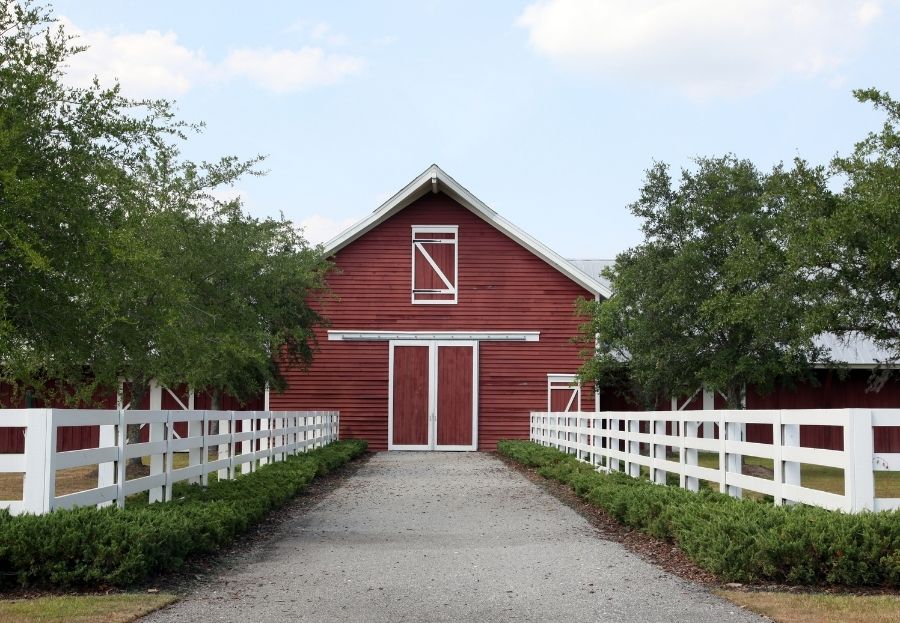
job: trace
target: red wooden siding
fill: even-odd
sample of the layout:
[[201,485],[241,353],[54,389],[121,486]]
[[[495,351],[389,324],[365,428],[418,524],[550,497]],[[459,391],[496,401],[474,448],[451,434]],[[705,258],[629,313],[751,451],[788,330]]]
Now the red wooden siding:
[[469,346],[439,346],[438,351],[437,414],[437,444],[468,446],[472,444],[473,366],[473,348]]
[[[747,407],[753,409],[863,408],[900,408],[900,381],[895,374],[878,392],[870,389],[871,370],[849,370],[842,374],[832,370],[821,370],[816,372],[816,383],[799,383],[796,387],[780,387],[768,395],[761,396],[748,390]],[[801,445],[839,450],[844,449],[842,428],[826,426],[801,426]],[[875,427],[875,451],[889,453],[900,452],[900,427]],[[761,427],[748,428],[748,440],[771,444],[771,431]]]
[[425,346],[397,346],[394,350],[393,421],[393,443],[400,445],[424,445],[428,443],[428,404],[429,348]]
[[[320,309],[330,320],[332,330],[540,331],[539,342],[481,342],[479,354],[479,449],[492,450],[500,438],[529,438],[529,412],[546,410],[548,373],[575,373],[580,364],[579,347],[571,342],[581,320],[574,315],[574,301],[580,296],[592,298],[590,293],[441,192],[427,195],[342,249],[334,257],[340,271],[328,279],[335,298],[321,302]],[[339,409],[341,413],[341,436],[366,438],[374,451],[387,448],[388,342],[328,342],[326,332],[318,331],[320,350],[308,373],[289,368],[283,371],[290,385],[283,395],[271,394],[270,403],[273,409]],[[458,225],[458,304],[414,305],[411,301],[411,234],[413,225]],[[588,387],[581,396],[585,410],[594,407]]]

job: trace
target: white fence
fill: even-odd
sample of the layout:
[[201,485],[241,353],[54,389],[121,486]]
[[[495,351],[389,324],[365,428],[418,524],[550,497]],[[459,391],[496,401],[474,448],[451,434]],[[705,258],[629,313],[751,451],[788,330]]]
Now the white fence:
[[[570,453],[602,470],[621,471],[637,478],[645,466],[651,481],[665,485],[669,473],[678,474],[680,487],[698,491],[700,479],[717,484],[721,492],[740,497],[744,489],[771,496],[776,504],[797,502],[850,512],[900,509],[900,498],[876,498],[874,471],[900,472],[900,453],[876,454],[874,450],[874,427],[900,427],[900,409],[831,409],[827,410],[720,410],[575,413],[531,413],[531,440]],[[800,447],[800,425],[822,425],[842,427],[844,451]],[[842,469],[844,482],[843,494],[831,493],[801,485],[801,464]],[[758,457],[772,461],[772,479],[742,473],[742,457]],[[746,424],[763,424],[772,426],[773,444],[746,442],[743,433]],[[699,465],[700,452],[718,455],[718,469]],[[706,423],[718,426],[718,436],[703,437],[700,426]]]
[[[148,490],[150,502],[171,500],[173,483],[186,480],[206,484],[210,473],[216,472],[219,479],[234,478],[236,472],[247,473],[268,462],[283,460],[286,456],[324,445],[338,439],[339,416],[337,412],[138,410],[6,409],[0,411],[0,427],[25,427],[25,452],[18,454],[0,454],[0,477],[10,473],[24,474],[22,500],[0,501],[0,508],[8,508],[13,515],[27,512],[39,514],[63,507],[116,504],[123,508],[127,496]],[[99,426],[99,447],[61,452],[56,451],[58,428],[63,426]],[[57,470],[95,465],[98,471],[96,487],[63,495],[56,495]],[[150,457],[149,475],[126,480],[126,468],[129,458]],[[127,443],[127,427],[149,427],[148,442]],[[174,453],[188,454],[188,465],[175,469]],[[187,436],[175,435],[175,423],[187,423]],[[216,451],[214,460],[209,460],[211,448]],[[218,424],[218,432],[211,433],[214,422]]]

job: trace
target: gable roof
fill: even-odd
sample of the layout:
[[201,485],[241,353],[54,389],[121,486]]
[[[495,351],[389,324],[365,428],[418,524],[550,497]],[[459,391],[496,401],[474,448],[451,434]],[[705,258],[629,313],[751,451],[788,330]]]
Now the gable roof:
[[430,192],[442,192],[560,272],[595,295],[609,297],[611,293],[607,285],[591,275],[584,272],[542,243],[517,227],[486,205],[435,164],[433,164],[367,217],[344,231],[324,245],[325,255],[332,255]]

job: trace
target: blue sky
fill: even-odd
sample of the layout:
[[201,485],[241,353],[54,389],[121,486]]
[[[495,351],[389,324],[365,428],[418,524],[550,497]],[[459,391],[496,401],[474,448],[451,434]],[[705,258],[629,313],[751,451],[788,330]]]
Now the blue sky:
[[692,158],[733,152],[764,167],[799,156],[822,163],[880,125],[882,117],[852,99],[852,88],[875,86],[900,96],[900,0],[627,0],[291,2],[61,0],[53,3],[57,15],[92,48],[72,63],[71,80],[77,82],[97,73],[105,82],[117,76],[127,94],[176,98],[182,118],[207,122],[206,132],[185,144],[184,155],[198,161],[227,154],[267,156],[268,176],[245,180],[222,193],[240,193],[249,212],[259,215],[283,214],[305,227],[309,238],[319,243],[372,210],[434,161],[494,209],[565,256],[608,259],[641,240],[638,225],[626,208],[637,196],[644,172],[655,160],[688,167]]

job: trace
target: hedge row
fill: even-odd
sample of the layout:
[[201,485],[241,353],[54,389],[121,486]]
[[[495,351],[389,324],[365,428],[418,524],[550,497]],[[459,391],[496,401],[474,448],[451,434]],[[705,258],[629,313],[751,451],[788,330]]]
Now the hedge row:
[[6,511],[0,512],[0,584],[67,588],[91,585],[125,586],[139,582],[157,573],[176,570],[190,556],[213,552],[261,520],[270,511],[282,505],[305,488],[312,479],[329,472],[365,452],[367,448],[366,441],[352,440],[339,442],[265,466],[254,472],[234,479],[215,482],[204,488],[197,485],[184,485],[176,488],[173,502],[118,508],[80,508],[41,515],[12,516]]
[[620,522],[656,537],[673,541],[699,566],[714,573],[725,581],[811,584],[900,586],[900,511],[851,515],[800,505],[778,507],[770,503],[736,499],[710,491],[695,493],[680,488],[661,486],[617,473],[605,474],[597,472],[589,465],[557,450],[522,441],[501,441],[497,447],[501,454],[537,470],[541,475],[570,485],[581,498],[604,510]]

